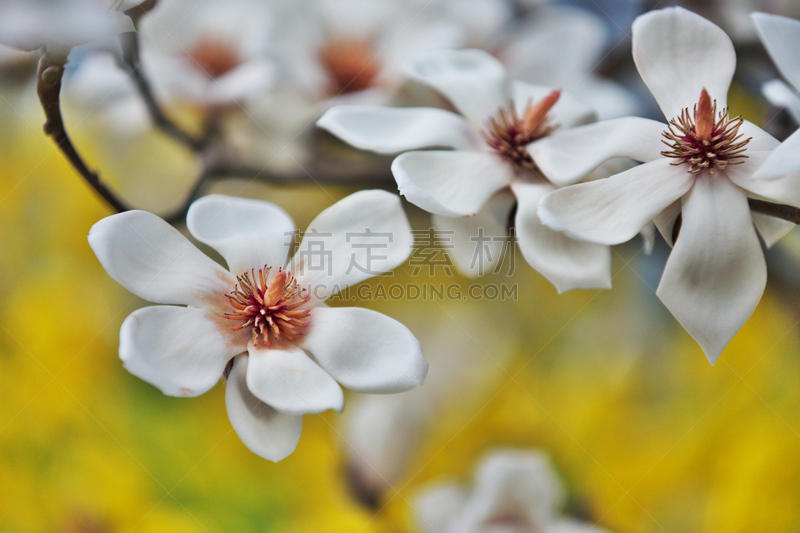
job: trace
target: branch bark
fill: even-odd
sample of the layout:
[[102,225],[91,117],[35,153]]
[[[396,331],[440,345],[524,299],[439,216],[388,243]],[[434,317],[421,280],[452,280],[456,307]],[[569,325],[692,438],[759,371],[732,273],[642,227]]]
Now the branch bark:
[[129,209],[127,205],[100,180],[99,176],[88,167],[72,143],[65,129],[60,107],[60,93],[66,57],[52,55],[45,53],[40,60],[37,71],[37,79],[36,88],[38,97],[45,115],[44,131],[52,140],[82,178],[111,208],[118,212],[122,212]]

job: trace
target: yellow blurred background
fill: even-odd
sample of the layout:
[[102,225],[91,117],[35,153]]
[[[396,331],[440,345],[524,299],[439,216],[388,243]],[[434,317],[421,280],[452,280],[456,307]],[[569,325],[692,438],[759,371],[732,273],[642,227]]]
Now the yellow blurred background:
[[[417,315],[425,319],[468,306],[509,341],[514,355],[475,402],[445,414],[420,441],[405,472],[372,510],[350,495],[345,474],[342,418],[334,413],[306,416],[298,450],[276,465],[247,450],[230,427],[224,404],[224,383],[194,400],[171,398],[125,371],[117,355],[119,326],[128,313],[144,305],[106,276],[85,240],[91,225],[110,213],[73,172],[41,132],[41,112],[6,95],[0,102],[0,467],[0,532],[21,532],[387,532],[413,532],[410,503],[421,489],[444,478],[468,480],[478,458],[494,445],[546,449],[570,490],[569,511],[614,532],[795,533],[800,527],[800,348],[796,289],[771,280],[760,306],[713,368],[700,349],[663,308],[653,293],[659,274],[636,242],[616,249],[613,291],[577,291],[561,296],[518,255],[513,279],[499,273],[480,281],[519,284],[518,302],[361,302],[394,317]],[[158,212],[167,209],[191,179],[192,161],[159,136],[109,151],[121,142],[102,133],[99,125],[72,120],[75,142],[116,188],[135,203]],[[341,188],[292,187],[276,188],[240,179],[215,186],[215,190],[274,201],[289,212],[301,229],[323,208],[350,192]],[[465,279],[421,276],[411,280],[408,268],[400,268],[392,282],[472,283]],[[414,227],[427,228],[426,216],[410,210]]]

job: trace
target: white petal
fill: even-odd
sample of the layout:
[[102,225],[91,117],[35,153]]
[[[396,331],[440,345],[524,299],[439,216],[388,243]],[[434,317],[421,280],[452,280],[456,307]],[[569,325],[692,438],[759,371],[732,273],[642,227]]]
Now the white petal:
[[[551,124],[564,128],[569,128],[594,122],[597,118],[595,110],[579,101],[569,94],[562,91],[558,100],[548,115]],[[512,95],[515,107],[521,115],[530,99],[534,104],[553,92],[553,88],[517,81],[513,81],[512,86]]]
[[770,248],[792,230],[797,226],[794,223],[775,217],[755,212],[751,212],[754,225],[766,244],[767,248]]
[[335,106],[327,111],[317,122],[317,126],[328,131],[356,148],[389,154],[429,147],[450,147],[458,149],[468,149],[480,146],[481,141],[465,118],[449,111],[433,108],[398,108],[361,105]]
[[515,224],[520,250],[528,264],[548,279],[556,288],[560,294],[573,289],[586,289],[611,288],[611,251],[609,246],[579,241],[570,238],[549,228],[542,223],[537,213],[537,209],[540,199],[546,194],[554,190],[552,185],[544,183],[528,183],[516,181],[511,185],[518,202]]
[[283,413],[294,414],[305,414],[318,413],[330,409],[340,411],[343,407],[343,395],[341,389],[334,379],[315,363],[302,349],[289,343],[285,343],[267,348],[261,343],[256,347],[251,340],[248,349],[249,358],[247,372],[247,387],[258,399]]
[[283,267],[294,238],[294,222],[284,210],[272,203],[256,200],[220,195],[209,195],[196,200],[189,209],[186,221],[188,229],[196,239],[214,248],[225,258],[232,273],[238,274],[268,265],[276,268]]
[[753,176],[754,179],[775,179],[782,178],[789,174],[800,172],[800,130],[797,130],[779,146],[773,150],[770,156],[766,159]]
[[400,199],[397,195],[378,190],[365,190],[352,194],[326,209],[311,222],[291,263],[290,270],[295,273],[299,281],[316,299],[322,299],[371,277],[390,271],[404,262],[410,254],[413,243],[411,229],[402,207]]
[[[800,168],[790,173],[779,172],[779,167],[787,168],[780,163],[781,155],[775,158],[776,151],[770,152],[747,151],[748,158],[744,164],[727,167],[724,172],[733,183],[759,197],[779,203],[800,206]],[[788,156],[792,157],[786,152],[782,152]]]
[[676,318],[701,346],[710,362],[714,364],[725,347],[751,315],[761,298],[766,282],[766,266],[759,242],[754,230],[746,195],[728,180],[720,176],[714,179],[698,179],[690,192],[683,200],[681,229],[673,250],[668,260],[656,294]]
[[104,268],[113,279],[142,299],[157,303],[190,305],[218,311],[229,307],[225,294],[232,290],[236,280],[231,274],[200,251],[179,232],[156,215],[143,211],[130,211],[103,218],[91,228],[88,239],[90,245]]
[[422,354],[419,342],[403,324],[387,316],[372,310],[352,307],[346,308],[315,307],[309,319],[309,326],[298,340],[298,345],[311,354],[322,368],[344,387],[362,393],[395,393],[409,390],[422,384],[427,373],[428,365]]
[[140,309],[128,316],[122,325],[120,333],[120,357],[129,372],[159,388],[164,394],[172,396],[197,396],[206,392],[218,382],[227,363],[232,357],[244,351],[247,346],[248,335],[231,331],[227,320],[201,309],[169,306],[153,306]]
[[795,123],[800,123],[800,96],[790,88],[787,84],[780,80],[773,80],[766,83],[762,86],[762,93],[767,100],[774,106],[784,108],[790,113]]
[[472,121],[475,126],[483,127],[488,119],[495,115],[500,107],[505,107],[509,101],[509,82],[505,68],[496,58],[484,50],[471,49],[467,50],[440,50],[418,55],[409,62],[405,69],[407,77],[434,88],[448,98],[458,111]]
[[489,522],[493,519],[501,519],[505,516],[519,516],[536,531],[553,522],[565,499],[564,488],[553,469],[547,457],[537,452],[511,450],[495,451],[481,462],[475,475],[475,490],[464,506],[465,510],[461,518],[463,525]]
[[247,388],[246,380],[248,361],[248,357],[243,355],[235,358],[233,367],[228,377],[225,395],[228,416],[235,431],[245,445],[257,455],[274,462],[280,461],[292,453],[300,439],[302,428],[302,416],[280,413],[254,396]]
[[652,120],[634,117],[609,120],[571,129],[559,130],[550,135],[530,144],[527,148],[540,170],[554,183],[561,186],[577,182],[608,160],[620,157],[626,157],[642,162],[649,162],[661,158],[661,152],[664,148],[661,135],[666,128],[665,124]]
[[742,124],[739,131],[743,139],[750,139],[746,146],[747,148],[746,154],[752,151],[772,151],[779,147],[781,143],[774,137],[759,127],[752,123],[745,120]]
[[671,166],[669,159],[644,164],[609,178],[570,186],[555,191],[545,196],[540,202],[539,215],[545,224],[574,238],[602,244],[618,244],[629,240],[639,233],[644,225],[655,218],[659,213],[691,188],[694,178],[684,167]]
[[483,152],[453,151],[420,151],[401,154],[392,162],[392,172],[397,182],[400,193],[412,203],[432,213],[454,217],[475,215],[498,190],[509,185],[515,175],[512,166],[497,155]]
[[800,21],[785,17],[763,13],[751,13],[751,17],[755,25],[761,40],[778,69],[786,80],[793,85],[796,90],[800,92],[800,58],[797,53],[800,48]]
[[727,107],[727,95],[736,65],[736,56],[732,42],[722,29],[700,16],[680,7],[671,7],[643,14],[634,21],[632,31],[633,55],[638,70],[668,120],[678,117],[684,108],[692,109],[699,99],[704,87],[712,98],[717,101],[718,109]]
[[459,515],[467,498],[466,491],[456,483],[446,483],[437,485],[422,492],[413,502],[413,507],[417,529],[423,533],[444,533],[448,527]]
[[455,218],[438,215],[432,215],[433,227],[440,232],[436,239],[441,239],[442,251],[450,256],[456,269],[465,276],[475,277],[487,274],[512,250],[508,237],[509,215],[515,201],[514,195],[507,188],[497,193],[473,216]]
[[601,77],[590,73],[580,80],[579,84],[574,86],[564,85],[573,97],[596,110],[598,120],[608,120],[618,118],[636,116],[640,114],[640,102],[638,96],[619,82]]
[[681,211],[681,200],[678,199],[667,207],[652,220],[666,242],[671,246],[673,246],[673,230]]

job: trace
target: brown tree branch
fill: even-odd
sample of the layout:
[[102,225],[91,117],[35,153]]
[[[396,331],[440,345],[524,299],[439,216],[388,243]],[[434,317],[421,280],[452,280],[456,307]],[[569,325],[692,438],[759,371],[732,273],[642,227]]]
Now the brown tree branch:
[[58,148],[88,185],[113,209],[118,212],[128,211],[128,206],[100,180],[98,175],[89,169],[73,145],[65,129],[60,107],[60,91],[66,57],[52,55],[45,53],[40,60],[37,71],[37,79],[36,88],[38,97],[45,115],[44,132],[52,138]]
[[800,224],[800,210],[796,207],[749,198],[748,201],[751,210],[755,212],[778,218],[791,222],[795,224]]

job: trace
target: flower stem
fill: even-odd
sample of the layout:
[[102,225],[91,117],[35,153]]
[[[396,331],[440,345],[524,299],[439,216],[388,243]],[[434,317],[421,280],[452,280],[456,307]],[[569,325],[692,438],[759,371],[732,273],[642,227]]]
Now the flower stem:
[[45,115],[44,131],[55,143],[58,148],[82,178],[111,208],[118,212],[128,211],[128,206],[120,199],[102,182],[97,174],[89,169],[84,161],[73,145],[65,129],[60,107],[60,92],[66,56],[55,56],[45,53],[40,60],[37,71],[37,81],[36,86],[37,94]]
[[799,208],[787,205],[774,203],[766,201],[749,198],[749,205],[751,210],[755,212],[782,219],[796,224],[800,224],[800,210]]

